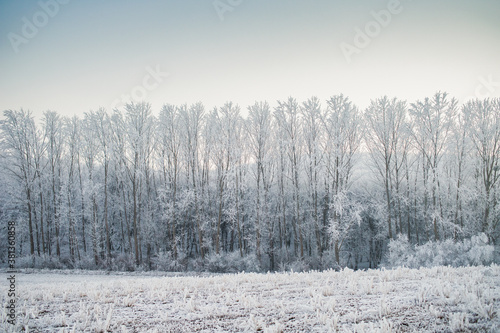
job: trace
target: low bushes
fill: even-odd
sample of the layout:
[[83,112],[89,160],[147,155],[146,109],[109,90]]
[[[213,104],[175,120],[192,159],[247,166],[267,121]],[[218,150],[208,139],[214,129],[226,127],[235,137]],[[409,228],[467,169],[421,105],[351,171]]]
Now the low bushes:
[[483,232],[466,240],[456,242],[450,239],[440,242],[429,242],[419,246],[410,244],[406,236],[401,235],[395,240],[390,241],[388,246],[389,252],[386,261],[386,266],[391,267],[404,266],[412,268],[442,266],[454,266],[452,267],[467,266],[486,265],[491,264],[494,258],[494,247],[488,244],[488,238]]

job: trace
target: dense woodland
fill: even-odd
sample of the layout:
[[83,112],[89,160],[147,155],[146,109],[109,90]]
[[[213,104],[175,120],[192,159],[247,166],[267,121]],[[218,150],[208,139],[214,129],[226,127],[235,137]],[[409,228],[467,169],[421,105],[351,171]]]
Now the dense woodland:
[[19,266],[127,269],[202,270],[235,263],[236,269],[277,270],[290,268],[375,267],[383,260],[389,241],[403,235],[413,244],[450,240],[459,241],[484,232],[494,245],[499,241],[500,99],[471,100],[462,106],[445,93],[440,93],[413,103],[386,97],[374,100],[365,110],[360,110],[345,96],[339,94],[323,102],[313,97],[302,103],[291,97],[271,107],[267,102],[257,102],[244,110],[231,102],[208,111],[201,103],[190,105],[165,105],[156,114],[146,102],[126,104],[122,109],[89,111],[82,117],[67,118],[49,110],[38,123],[28,110],[6,110],[1,125],[0,260],[6,264],[7,222],[15,220],[18,262]]

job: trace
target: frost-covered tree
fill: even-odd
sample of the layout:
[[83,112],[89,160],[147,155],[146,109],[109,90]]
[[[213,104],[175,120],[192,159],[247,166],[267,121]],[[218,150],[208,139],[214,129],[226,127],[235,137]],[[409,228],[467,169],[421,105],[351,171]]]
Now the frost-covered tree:
[[365,113],[365,118],[367,122],[368,128],[366,132],[366,143],[376,170],[377,174],[383,185],[386,205],[388,234],[389,239],[394,238],[393,227],[393,196],[392,185],[393,187],[392,170],[396,162],[394,157],[397,147],[398,135],[399,131],[404,130],[404,123],[406,111],[406,103],[395,98],[391,100],[386,96],[372,101]]
[[314,230],[314,236],[316,239],[316,249],[317,255],[321,257],[323,252],[322,245],[323,232],[320,217],[320,208],[319,195],[321,180],[321,174],[324,172],[321,167],[323,160],[323,151],[321,145],[324,138],[323,134],[324,130],[321,123],[322,117],[320,102],[318,98],[312,97],[303,103],[301,107],[303,133],[305,144],[305,169],[307,177],[308,186],[307,199],[309,210],[308,215],[311,222],[311,230]]
[[282,134],[280,138],[290,166],[289,171],[289,175],[292,184],[293,202],[293,208],[292,229],[294,236],[294,252],[296,255],[299,250],[300,259],[304,257],[304,231],[302,218],[301,205],[300,176],[299,178],[302,159],[303,143],[301,129],[300,109],[298,103],[294,98],[290,97],[285,101],[278,101],[278,105],[275,109],[275,117],[278,124],[278,129]]
[[55,229],[56,254],[59,258],[61,254],[60,247],[60,219],[58,213],[58,209],[60,205],[61,171],[61,157],[63,149],[63,132],[62,128],[63,124],[61,117],[54,111],[45,111],[43,120],[45,127],[45,134],[47,138],[47,149],[50,173],[51,193],[51,215],[50,217]]
[[183,133],[183,143],[182,147],[186,162],[187,188],[193,192],[194,212],[187,218],[190,220],[194,219],[196,231],[196,236],[198,244],[198,252],[203,260],[205,252],[203,237],[202,224],[200,213],[200,203],[199,201],[200,193],[198,184],[199,180],[199,155],[200,139],[205,113],[204,107],[202,103],[196,103],[187,108],[181,110],[182,125]]
[[291,97],[271,107],[267,102],[257,102],[247,108],[247,114],[231,101],[206,113],[203,104],[162,106],[157,119],[148,103],[130,103],[108,114],[104,109],[87,112],[83,119],[66,119],[53,112],[46,112],[39,125],[27,111],[5,111],[0,130],[0,162],[6,173],[1,175],[0,214],[2,221],[15,220],[18,224],[19,253],[23,265],[41,267],[109,267],[115,269],[184,269],[226,271],[325,268],[336,266],[377,267],[385,253],[388,242],[402,234],[416,247],[429,240],[450,244],[466,243],[468,238],[498,240],[499,210],[500,100],[492,99],[471,101],[459,108],[453,98],[439,92],[432,96],[407,106],[405,101],[384,97],[372,101],[363,115],[346,96],[336,95],[323,102],[314,97],[299,102]]
[[487,233],[489,237],[496,240],[498,233],[499,220],[497,211],[498,193],[498,186],[500,178],[500,99],[488,99],[484,100],[476,100],[468,102],[464,107],[464,112],[468,118],[469,122],[470,135],[474,145],[474,150],[478,160],[477,173],[479,178],[481,199],[482,214],[481,231]]
[[89,216],[91,230],[92,252],[95,266],[99,263],[99,249],[98,245],[99,229],[98,190],[99,182],[96,175],[98,149],[99,145],[98,139],[95,135],[90,113],[86,113],[82,125],[82,138],[84,142],[81,152],[86,168],[87,173],[84,181],[82,184],[83,198],[86,202],[85,206],[88,209],[83,213]]
[[345,239],[352,223],[356,220],[347,208],[353,204],[350,200],[350,196],[349,192],[351,188],[355,154],[358,150],[361,142],[360,113],[357,107],[347,98],[342,95],[336,95],[327,100],[327,106],[322,117],[323,128],[325,133],[325,137],[324,146],[328,188],[327,193],[329,230],[334,249],[336,263],[340,265],[340,253]]
[[79,150],[79,120],[76,116],[70,119],[64,119],[64,125],[63,129],[67,140],[67,148],[65,156],[63,158],[63,167],[66,172],[66,178],[63,184],[63,193],[62,200],[64,205],[61,207],[64,213],[60,215],[67,221],[68,246],[70,259],[73,262],[81,259],[78,238],[77,222],[78,212],[77,203],[78,193],[77,189],[78,183],[77,173],[79,166],[78,152]]
[[89,135],[92,135],[96,141],[97,149],[96,162],[101,162],[100,165],[103,169],[103,181],[102,192],[104,200],[103,203],[103,220],[105,239],[106,259],[109,265],[111,261],[111,244],[108,206],[109,196],[108,186],[109,182],[109,173],[112,147],[111,132],[111,123],[110,118],[106,111],[102,108],[95,111],[91,111],[86,114],[85,121],[88,123],[90,132]]
[[[157,145],[159,151],[158,156],[160,160],[159,165],[161,168],[164,187],[164,198],[161,198],[167,225],[168,233],[168,238],[170,242],[170,247],[173,252],[173,257],[177,258],[177,234],[176,230],[178,223],[178,218],[177,205],[181,166],[181,160],[180,151],[181,147],[180,108],[173,105],[164,105],[160,111],[159,122],[159,126],[157,126],[158,135],[159,139]],[[184,105],[183,109],[187,109]]]
[[5,120],[1,123],[2,137],[1,141],[4,155],[9,161],[5,166],[8,171],[20,184],[24,193],[24,197],[21,202],[23,207],[25,207],[28,219],[28,231],[31,257],[35,254],[35,241],[33,224],[37,222],[34,219],[34,204],[35,180],[37,176],[35,165],[35,159],[37,159],[39,154],[43,154],[43,147],[44,140],[41,134],[37,129],[32,115],[30,111],[21,110],[15,111],[10,110],[4,111]]
[[[440,195],[441,187],[440,176],[442,160],[448,146],[448,141],[451,136],[454,121],[457,110],[457,103],[456,99],[449,99],[446,93],[437,92],[432,98],[427,98],[423,101],[418,101],[411,105],[410,113],[413,119],[412,125],[414,141],[418,148],[422,157],[422,167],[424,186],[424,215],[425,222],[429,221],[431,223],[435,241],[440,239],[439,231],[440,225],[444,218],[443,213],[443,206],[442,199]],[[430,208],[427,202],[428,192],[430,195]],[[426,215],[429,210],[430,216]]]
[[[142,236],[141,231],[148,232],[150,221],[150,208],[147,204],[148,194],[150,190],[150,167],[155,123],[152,113],[150,104],[143,102],[137,103],[127,103],[124,108],[124,114],[119,110],[114,110],[111,125],[113,132],[113,155],[119,160],[114,162],[120,173],[118,182],[122,192],[123,210],[122,214],[126,222],[128,243],[131,250],[132,246],[131,233],[133,240],[133,252],[136,265],[142,264]],[[148,237],[145,243],[149,255],[151,250]]]
[[257,258],[261,260],[261,227],[268,226],[269,248],[269,252],[271,267],[274,268],[274,219],[269,218],[269,201],[271,162],[272,126],[272,115],[268,102],[255,102],[254,105],[248,107],[248,116],[246,124],[246,130],[248,134],[248,147],[250,155],[255,165],[254,173],[256,190],[255,197],[255,245]]
[[471,125],[464,105],[458,113],[453,124],[452,134],[450,142],[450,162],[452,170],[451,182],[450,186],[454,189],[453,208],[453,216],[452,220],[454,224],[453,233],[453,238],[457,239],[459,234],[465,234],[465,219],[467,212],[464,212],[464,206],[468,201],[465,194],[471,189],[470,184],[470,171],[471,167],[469,161],[471,156],[472,144],[471,139],[468,133]]

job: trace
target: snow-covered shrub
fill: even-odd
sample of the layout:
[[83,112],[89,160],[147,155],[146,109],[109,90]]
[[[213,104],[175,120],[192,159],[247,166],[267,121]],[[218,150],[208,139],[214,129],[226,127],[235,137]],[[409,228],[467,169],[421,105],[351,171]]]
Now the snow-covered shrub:
[[494,246],[488,244],[488,238],[486,234],[482,233],[472,237],[470,241],[470,248],[467,253],[467,256],[471,264],[478,265],[490,263],[493,261],[494,251]]
[[313,256],[304,256],[303,258],[297,257],[299,258],[290,259],[290,261],[281,261],[278,265],[277,270],[283,272],[289,271],[298,272],[319,271],[331,269],[340,270],[340,266],[336,264],[335,258],[332,252],[327,253],[326,250],[321,259]]
[[69,269],[73,269],[75,268],[75,264],[73,260],[70,257],[66,256],[62,255],[64,256],[61,256],[60,261],[61,265],[65,268]]
[[59,259],[60,258],[54,258],[51,257],[47,258],[42,258],[42,259],[39,263],[39,268],[45,269],[43,268],[50,269],[62,269],[66,268],[61,262]]
[[170,263],[172,260],[171,252],[170,251],[166,251],[160,250],[157,254],[157,255],[152,258],[152,263],[153,261],[154,266],[157,270],[166,271],[168,271]]
[[389,251],[388,258],[389,266],[404,266],[402,265],[408,266],[408,262],[410,258],[414,255],[414,251],[406,235],[399,235],[397,239],[391,240],[388,246]]
[[311,269],[310,265],[305,260],[298,258],[297,260],[280,265],[280,270],[283,271],[304,272],[310,271]]
[[497,246],[494,246],[494,250],[493,259],[495,264],[500,265],[500,247],[499,245],[495,245]]
[[197,257],[198,258],[191,258],[187,260],[187,271],[189,271],[200,272],[205,271],[205,264],[203,260],[201,258]]
[[321,259],[318,257],[314,255],[310,256],[306,256],[302,259],[309,268],[309,270],[313,270],[318,271],[322,270],[322,266]]
[[405,236],[401,236],[389,243],[389,253],[387,259],[387,266],[391,267],[404,266],[413,268],[441,266],[452,266],[456,267],[463,266],[487,265],[492,263],[494,256],[494,247],[488,244],[488,238],[483,232],[481,234],[474,236],[470,239],[466,239],[460,242],[455,242],[450,239],[440,242],[435,242],[431,241],[419,246],[412,246]]
[[19,268],[27,268],[48,269],[62,269],[67,268],[57,257],[41,256],[29,256],[29,255],[16,259],[16,266]]
[[455,246],[452,241],[448,240],[442,243],[430,241],[420,246],[415,246],[413,255],[409,256],[407,263],[403,265],[410,267],[433,267],[438,266],[447,265],[446,261],[452,261],[449,255],[455,251],[449,248]]
[[133,256],[127,254],[121,253],[112,259],[112,270],[123,271],[135,271],[136,268]]
[[186,257],[183,253],[179,253],[175,259],[171,252],[172,251],[159,251],[157,255],[152,259],[155,269],[163,271],[168,271],[177,272],[184,271],[186,267]]
[[218,273],[222,273],[227,272],[227,262],[226,257],[220,254],[214,253],[212,253],[208,256],[207,261],[207,267],[208,271]]
[[78,260],[75,264],[75,268],[79,269],[88,270],[95,270],[98,268],[96,264],[95,265],[95,260],[92,255],[82,255],[80,260]]
[[236,252],[216,254],[215,253],[208,255],[206,269],[211,272],[222,273],[234,273],[243,271],[248,272],[256,272],[260,271],[260,266],[258,262],[257,258],[255,254],[251,254],[241,257],[239,251],[234,251]]
[[30,256],[25,256],[21,257],[18,257],[16,260],[16,264],[17,268],[36,268],[34,264],[35,262],[34,258]]
[[247,272],[260,272],[261,268],[259,262],[255,253],[254,253],[241,257],[238,252],[234,251],[232,255],[234,255],[233,256],[237,254],[237,260],[235,260],[235,262],[238,266],[238,272],[244,271]]
[[309,263],[302,259],[303,260],[299,259],[298,260],[291,262],[289,265],[290,270],[294,272],[306,272],[310,270],[311,268],[309,265]]
[[341,268],[338,264],[335,259],[335,255],[333,250],[326,250],[328,251],[324,251],[321,260],[321,268],[324,270],[333,269],[339,272]]

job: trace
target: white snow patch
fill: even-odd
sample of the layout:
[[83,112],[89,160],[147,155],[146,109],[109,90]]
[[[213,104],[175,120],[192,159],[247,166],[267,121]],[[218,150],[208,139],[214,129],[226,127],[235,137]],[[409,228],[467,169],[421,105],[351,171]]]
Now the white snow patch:
[[[391,270],[354,271],[347,269],[340,272],[278,273],[268,274],[246,273],[205,276],[164,276],[111,274],[107,275],[81,271],[76,274],[44,272],[17,273],[17,329],[6,322],[5,304],[8,300],[6,284],[0,284],[1,315],[0,331],[14,331],[22,329],[39,332],[235,332],[382,332],[429,331],[500,331],[500,266],[493,265],[488,267],[467,267],[461,268],[439,267],[419,269],[398,268]],[[1,272],[0,279],[5,280],[7,275]]]

